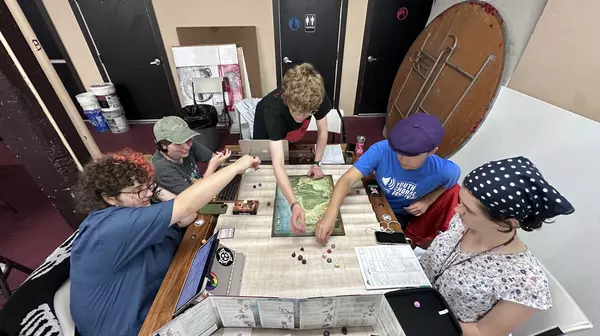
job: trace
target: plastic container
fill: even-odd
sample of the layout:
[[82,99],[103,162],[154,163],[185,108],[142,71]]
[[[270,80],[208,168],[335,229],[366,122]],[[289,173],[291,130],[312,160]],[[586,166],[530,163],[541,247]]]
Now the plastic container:
[[357,137],[357,141],[355,150],[355,154],[358,156],[361,156],[364,152],[364,146],[366,139],[366,138],[363,133],[359,133],[359,134]]
[[106,108],[101,109],[102,113],[108,124],[112,133],[123,133],[129,131],[129,126],[124,111],[122,107],[116,108],[110,108],[106,109]]
[[110,129],[108,124],[102,114],[100,106],[94,94],[88,92],[77,95],[76,98],[82,108],[84,113],[87,117],[90,122],[94,127],[96,131],[103,132],[107,131]]
[[116,89],[112,83],[104,83],[90,86],[90,92],[95,95],[102,109],[113,108],[118,108],[122,106],[116,93]]

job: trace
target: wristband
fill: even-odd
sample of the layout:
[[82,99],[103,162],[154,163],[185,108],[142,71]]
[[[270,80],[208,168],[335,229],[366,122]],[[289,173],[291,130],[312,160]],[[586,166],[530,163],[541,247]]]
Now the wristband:
[[297,204],[297,205],[301,205],[300,204],[299,202],[293,202],[290,206],[290,211],[293,211],[293,206]]

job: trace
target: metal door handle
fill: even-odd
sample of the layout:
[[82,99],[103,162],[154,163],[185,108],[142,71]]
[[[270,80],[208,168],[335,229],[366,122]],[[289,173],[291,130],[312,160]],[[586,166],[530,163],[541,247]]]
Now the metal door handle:
[[288,57],[284,57],[283,60],[283,62],[287,64],[292,63],[292,59],[291,61]]
[[149,63],[152,65],[157,65],[155,66],[161,65],[161,60],[157,58],[153,61]]
[[370,56],[368,56],[367,60],[368,62],[372,62],[377,61],[377,58]]

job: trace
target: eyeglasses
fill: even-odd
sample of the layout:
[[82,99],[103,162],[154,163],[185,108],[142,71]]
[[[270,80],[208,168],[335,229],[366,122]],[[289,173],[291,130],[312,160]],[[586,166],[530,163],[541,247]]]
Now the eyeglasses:
[[145,198],[148,194],[148,192],[152,192],[154,194],[158,188],[158,184],[154,182],[151,182],[147,187],[142,189],[138,191],[124,192],[119,192],[119,194],[128,194],[132,196],[133,196],[137,195],[139,199],[141,199]]

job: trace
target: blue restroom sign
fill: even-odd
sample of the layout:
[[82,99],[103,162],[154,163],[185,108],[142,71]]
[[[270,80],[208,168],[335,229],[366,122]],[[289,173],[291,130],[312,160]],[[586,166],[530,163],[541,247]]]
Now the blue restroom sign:
[[299,29],[301,25],[299,19],[295,17],[293,17],[289,19],[288,24],[289,28],[293,31],[295,31]]

